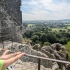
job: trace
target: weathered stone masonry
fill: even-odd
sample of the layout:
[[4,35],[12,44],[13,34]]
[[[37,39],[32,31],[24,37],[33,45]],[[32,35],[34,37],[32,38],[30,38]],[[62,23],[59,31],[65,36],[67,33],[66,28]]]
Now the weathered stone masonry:
[[22,42],[22,37],[20,27],[22,24],[22,12],[20,11],[21,1],[22,0],[0,0],[0,33],[7,33],[11,34],[7,36],[4,38],[8,38],[8,37],[13,39],[13,41],[20,42]]
[[22,12],[20,11],[21,1],[22,0],[0,0],[0,4],[4,9],[12,18],[14,21],[15,22],[19,25],[23,24],[22,23]]

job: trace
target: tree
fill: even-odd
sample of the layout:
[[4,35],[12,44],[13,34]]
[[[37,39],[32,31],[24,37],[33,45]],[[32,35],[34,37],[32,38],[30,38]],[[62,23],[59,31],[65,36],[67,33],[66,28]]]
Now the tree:
[[40,41],[43,43],[47,41],[48,41],[47,36],[45,33],[42,33],[40,37]]
[[51,43],[47,42],[44,42],[44,45],[49,45],[50,47]]
[[60,38],[59,42],[62,44],[66,44],[68,41],[69,40],[65,37],[61,37],[63,38]]
[[62,30],[59,30],[59,32],[62,32]]
[[39,32],[34,32],[33,35],[38,35],[40,39],[41,33]]
[[38,39],[37,41],[36,39],[35,44],[38,44],[42,45],[42,44]]
[[31,38],[31,39],[34,43],[36,40],[39,40],[39,36],[37,35],[33,35]]
[[70,29],[68,29],[68,32],[70,32]]
[[26,30],[26,32],[24,34],[25,37],[30,38],[31,37],[33,32],[31,31]]
[[56,33],[56,37],[59,38],[63,37],[63,34],[59,33]]
[[55,43],[57,38],[56,39],[56,35],[51,33],[48,33],[47,36],[48,41],[51,43]]

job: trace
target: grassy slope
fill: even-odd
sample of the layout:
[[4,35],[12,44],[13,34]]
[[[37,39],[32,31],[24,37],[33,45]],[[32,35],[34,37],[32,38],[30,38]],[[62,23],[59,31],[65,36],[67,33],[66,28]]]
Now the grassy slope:
[[68,43],[63,46],[65,46],[67,51],[68,51],[69,57],[69,62],[70,60],[70,40]]
[[59,30],[63,30],[67,31],[67,29],[63,28],[52,28],[52,31],[56,31],[59,32]]
[[28,24],[28,27],[31,27],[35,25],[36,24]]
[[70,29],[70,26],[68,26],[67,29]]

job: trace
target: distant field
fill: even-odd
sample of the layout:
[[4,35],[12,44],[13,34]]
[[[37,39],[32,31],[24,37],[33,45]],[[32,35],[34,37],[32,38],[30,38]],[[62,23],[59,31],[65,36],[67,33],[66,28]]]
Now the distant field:
[[65,46],[67,51],[68,51],[69,59],[70,62],[70,40],[68,43],[63,46]]
[[70,25],[70,24],[64,24],[66,25]]
[[67,29],[70,29],[70,26],[68,26]]
[[35,25],[36,24],[28,24],[28,27],[31,27]]
[[61,28],[52,28],[52,31],[56,31],[59,32],[59,30],[63,30],[67,31],[67,29]]

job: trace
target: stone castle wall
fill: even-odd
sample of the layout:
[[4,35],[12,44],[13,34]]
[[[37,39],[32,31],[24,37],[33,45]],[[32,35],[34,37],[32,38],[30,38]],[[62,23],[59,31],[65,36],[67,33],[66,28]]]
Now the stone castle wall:
[[[12,40],[18,42],[22,42],[22,38],[20,26],[22,25],[22,14],[20,10],[21,2],[21,0],[0,0],[0,33],[2,33],[1,36],[3,36],[4,34],[5,40],[9,38],[10,38],[14,39]],[[6,35],[7,34],[9,35]]]
[[10,16],[11,16],[15,23],[16,21],[17,25],[21,25],[22,23],[22,12],[20,11],[21,1],[22,0],[0,0],[0,4],[9,15]]

